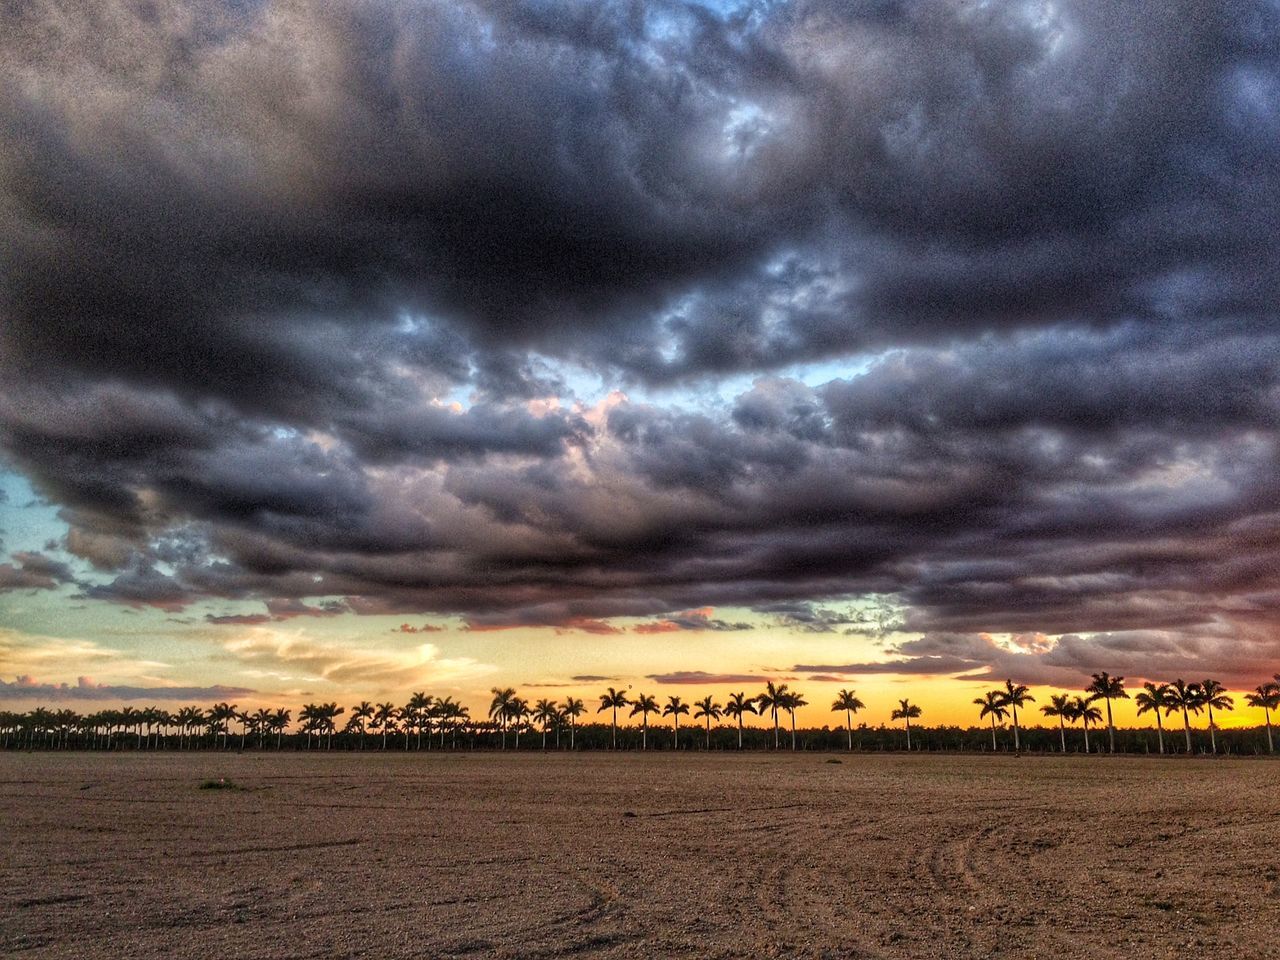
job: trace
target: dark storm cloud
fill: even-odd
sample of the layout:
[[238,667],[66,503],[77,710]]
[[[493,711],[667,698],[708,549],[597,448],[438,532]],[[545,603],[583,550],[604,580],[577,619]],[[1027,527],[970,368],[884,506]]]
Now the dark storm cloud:
[[[890,651],[902,670],[1081,670],[1091,658],[1125,658],[1124,642],[1186,643],[1168,666],[1219,656],[1254,665],[1280,612],[1273,579],[1280,557],[1280,338],[1275,333],[1280,202],[1280,12],[1270,3],[759,3],[725,15],[682,2],[512,3],[97,4],[71,12],[47,0],[5,7],[0,24],[0,448],[70,526],[62,547],[87,565],[83,596],[175,611],[200,598],[268,602],[267,612],[212,614],[213,622],[255,622],[336,597],[354,613],[459,614],[472,631],[534,625],[609,635],[618,616],[685,629],[742,628],[738,618],[684,624],[671,612],[745,606],[784,629],[869,636],[1092,635],[1038,650]],[[661,388],[650,403],[574,396],[591,379]],[[843,361],[851,373],[820,383],[782,375],[796,362]],[[729,406],[706,398],[724,374],[758,376]],[[68,580],[15,561],[0,582]]]
[[19,551],[12,555],[12,562],[0,563],[0,593],[8,591],[25,589],[40,590],[52,590],[63,584],[70,583],[74,579],[69,567],[65,563],[55,560],[37,552],[25,552]]

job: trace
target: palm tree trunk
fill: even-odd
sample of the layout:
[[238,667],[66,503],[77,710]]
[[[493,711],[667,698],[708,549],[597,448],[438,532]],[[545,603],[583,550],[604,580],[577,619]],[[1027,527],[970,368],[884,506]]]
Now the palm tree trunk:
[[710,746],[710,740],[711,718],[709,714],[706,719],[706,748],[709,752]]
[[794,710],[790,711],[791,723],[791,728],[792,750],[796,751],[796,731]]
[[1211,752],[1216,755],[1216,742],[1215,727],[1213,717],[1212,705],[1208,704],[1208,725],[1211,738]]
[[777,708],[776,706],[772,708],[772,715],[774,723],[775,735],[775,750],[779,749],[780,745],[779,734],[779,725]]
[[846,717],[847,737],[848,743],[847,748],[850,753],[852,750],[852,740],[851,717],[851,712],[846,709]]
[[1084,745],[1086,754],[1090,754],[1089,739],[1089,731],[1087,719],[1084,723]]
[[571,718],[571,737],[570,748],[572,752],[575,747],[575,732],[576,724],[573,718]]
[[1061,749],[1064,754],[1066,753],[1065,734],[1065,725],[1062,717],[1060,715],[1060,733]]
[[1114,733],[1115,733],[1110,700],[1110,696],[1104,698],[1106,703],[1108,723],[1109,741],[1109,752],[1114,754],[1115,750]]
[[993,751],[994,752],[998,751],[996,732],[995,716],[992,712],[991,717],[992,743]]
[[1189,720],[1189,716],[1186,706],[1183,707],[1184,721],[1184,729],[1186,744],[1186,750],[1188,755],[1192,753],[1191,734]]
[[911,748],[911,738],[909,718],[907,718],[905,722],[906,722],[906,743],[907,751],[910,752]]
[[679,727],[678,714],[673,714],[674,730],[674,749],[679,750],[679,740],[678,735]]
[[642,730],[642,750],[647,750],[647,712],[643,713]]
[[1012,713],[1015,735],[1015,753],[1020,753],[1020,736],[1016,705],[1012,705]]
[[742,750],[743,732],[743,725],[741,715],[740,713],[738,716],[738,749]]
[[1272,736],[1272,732],[1270,720],[1269,709],[1264,707],[1264,713],[1266,720],[1266,727],[1269,753],[1274,753],[1274,748]]
[[615,705],[612,711],[612,744],[611,749],[616,750],[617,740],[616,736],[617,726],[617,715],[616,713],[617,709]]
[[1159,751],[1162,756],[1165,752],[1165,749],[1163,739],[1162,721],[1158,709],[1154,712],[1157,720]]

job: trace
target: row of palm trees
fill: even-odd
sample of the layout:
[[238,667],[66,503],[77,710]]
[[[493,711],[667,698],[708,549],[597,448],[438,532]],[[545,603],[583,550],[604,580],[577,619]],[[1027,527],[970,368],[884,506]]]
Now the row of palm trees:
[[[1166,716],[1181,712],[1187,753],[1192,749],[1190,716],[1207,710],[1211,752],[1218,752],[1214,711],[1234,710],[1234,700],[1219,681],[1211,679],[1189,683],[1180,678],[1170,683],[1145,682],[1134,698],[1138,715],[1152,714],[1156,721],[1160,754],[1166,753],[1161,712]],[[1055,694],[1040,709],[1046,716],[1058,718],[1062,752],[1066,752],[1066,723],[1082,722],[1085,752],[1089,753],[1089,726],[1101,722],[1102,712],[1093,704],[1100,700],[1105,702],[1110,752],[1115,753],[1115,729],[1111,705],[1113,699],[1130,699],[1122,678],[1102,672],[1094,674],[1083,695]],[[1015,752],[1020,750],[1018,709],[1035,700],[1025,685],[1014,683],[1010,678],[1003,688],[990,691],[973,701],[980,709],[980,719],[990,717],[992,730],[992,750],[997,749],[996,722],[1011,715]],[[1280,673],[1272,681],[1264,682],[1245,696],[1250,706],[1264,710],[1268,752],[1275,753],[1269,713],[1280,707]]]
[[[385,751],[390,736],[403,736],[403,749],[430,747],[435,734],[442,749],[449,735],[492,733],[502,750],[510,733],[518,749],[521,732],[540,732],[543,750],[552,736],[557,750],[565,733],[570,749],[576,749],[578,722],[587,709],[582,699],[528,701],[513,688],[493,688],[486,721],[472,721],[468,708],[450,697],[438,698],[416,691],[404,705],[363,701],[347,711],[335,703],[308,703],[298,712],[297,733],[309,749],[314,743],[332,749],[334,736],[342,732],[363,750],[372,734]],[[158,708],[105,710],[83,716],[71,710],[52,711],[42,707],[25,714],[0,713],[0,732],[4,746],[70,747],[113,748],[134,737],[138,749],[176,745],[180,750],[209,741],[226,748],[237,734],[240,748],[273,744],[279,750],[294,718],[288,709],[245,710],[221,701],[206,710],[192,705],[171,713]],[[649,749],[651,715],[672,718],[672,745],[679,750],[681,717],[704,721],[706,748],[711,749],[712,723],[727,717],[736,725],[738,749],[743,747],[744,718],[757,715],[771,720],[773,749],[781,748],[782,714],[789,716],[790,749],[797,749],[796,710],[809,703],[784,683],[769,682],[760,694],[732,693],[722,705],[709,695],[690,703],[675,694],[661,704],[651,695],[612,689],[600,695],[596,714],[609,712],[609,747],[617,750],[619,710],[640,718],[640,749]],[[1162,715],[1182,714],[1187,753],[1191,752],[1191,716],[1207,711],[1211,751],[1218,752],[1214,712],[1235,708],[1221,683],[1210,679],[1189,684],[1180,679],[1167,683],[1146,682],[1134,698],[1139,713],[1155,716],[1161,754],[1166,751]],[[1089,729],[1103,720],[1096,702],[1105,702],[1110,752],[1116,752],[1111,701],[1130,698],[1123,679],[1104,672],[1095,674],[1081,696],[1055,692],[1040,711],[1058,720],[1061,750],[1067,751],[1067,724],[1082,723],[1085,753],[1090,752]],[[1010,681],[976,699],[980,720],[990,719],[992,750],[998,749],[998,723],[1011,718],[1014,751],[1022,750],[1020,711],[1035,700],[1027,686]],[[1248,705],[1264,710],[1268,752],[1275,752],[1269,713],[1280,707],[1280,676],[1247,694]],[[829,709],[844,714],[848,749],[854,748],[854,716],[866,706],[853,690],[841,689]],[[920,707],[903,698],[890,717],[905,724],[907,750],[912,749],[911,721],[923,715]]]

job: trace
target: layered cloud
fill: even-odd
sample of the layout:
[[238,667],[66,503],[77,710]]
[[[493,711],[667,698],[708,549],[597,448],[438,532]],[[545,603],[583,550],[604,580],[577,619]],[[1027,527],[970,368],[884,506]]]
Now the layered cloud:
[[253,689],[220,685],[206,686],[146,686],[122,684],[100,684],[86,677],[79,677],[75,683],[42,683],[28,676],[18,676],[14,682],[0,681],[0,700],[51,702],[73,701],[213,701],[230,699],[255,693]]
[[[35,0],[0,16],[0,448],[68,525],[59,556],[27,553],[0,561],[0,591],[74,589],[86,599],[177,612],[200,600],[229,605],[209,622],[237,628],[339,614],[456,615],[474,632],[535,625],[591,634],[712,631],[752,625],[697,612],[710,607],[753,608],[762,623],[803,632],[962,638],[951,646],[886,650],[900,672],[1053,671],[1145,662],[1173,670],[1214,657],[1241,675],[1279,656],[1280,509],[1274,479],[1280,466],[1280,261],[1273,235],[1280,212],[1280,14],[1273,3],[741,3],[722,10],[687,2],[525,3],[100,3],[82,11]],[[386,679],[422,666],[389,657],[362,663],[261,638],[234,653],[264,671]],[[982,646],[988,633],[1055,637],[1045,647],[1005,653]],[[850,663],[796,667],[833,677]]]

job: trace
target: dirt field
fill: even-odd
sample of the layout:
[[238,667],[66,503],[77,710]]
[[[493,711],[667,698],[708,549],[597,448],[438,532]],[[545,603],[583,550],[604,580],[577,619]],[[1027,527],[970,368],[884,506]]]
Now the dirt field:
[[[464,755],[6,755],[0,762],[0,956],[89,958],[518,957],[1074,957],[1275,956],[1280,928],[1280,762],[856,755],[834,765],[823,756]],[[221,776],[245,789],[199,790],[201,781]]]

